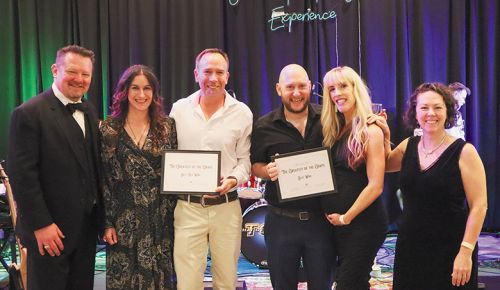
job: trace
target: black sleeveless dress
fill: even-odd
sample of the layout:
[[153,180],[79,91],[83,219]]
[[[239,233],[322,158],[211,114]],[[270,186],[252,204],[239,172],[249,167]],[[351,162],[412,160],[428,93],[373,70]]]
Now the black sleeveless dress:
[[460,245],[463,238],[468,212],[465,200],[465,193],[458,163],[461,151],[466,143],[460,138],[453,142],[431,166],[421,171],[417,147],[421,137],[411,137],[408,143],[406,152],[403,158],[400,176],[400,182],[403,195],[403,213],[397,241],[394,270],[394,284],[393,289],[398,290],[427,289],[431,290],[462,289],[477,289],[477,245],[472,257],[473,267],[470,281],[462,287],[452,287],[451,280],[454,260],[460,249]]
[[[339,261],[336,276],[337,290],[366,290],[370,289],[369,279],[372,265],[375,257],[386,236],[387,228],[387,215],[380,196],[368,207],[362,212],[348,225],[334,228],[335,240]],[[322,206],[326,214],[335,213],[344,214],[352,205],[368,183],[368,179],[366,171],[366,164],[362,164],[354,170],[348,166],[348,150],[347,146],[348,134],[344,134],[332,147],[332,158],[337,186],[339,192],[322,197]]]

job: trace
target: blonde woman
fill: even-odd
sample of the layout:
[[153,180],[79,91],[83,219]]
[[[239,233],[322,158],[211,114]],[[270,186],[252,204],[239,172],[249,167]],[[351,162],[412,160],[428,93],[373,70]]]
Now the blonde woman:
[[384,138],[382,130],[377,125],[367,125],[367,117],[372,114],[370,97],[366,86],[359,76],[352,68],[343,66],[332,69],[324,76],[323,85],[324,89],[321,121],[323,128],[323,146],[331,147],[333,161],[337,183],[338,193],[323,197],[322,204],[328,219],[335,227],[335,240],[338,253],[339,265],[337,269],[336,284],[336,290],[348,289],[350,290],[369,289],[369,283],[371,267],[377,252],[385,238],[387,227],[387,218],[380,196],[383,189],[385,160],[384,153]]

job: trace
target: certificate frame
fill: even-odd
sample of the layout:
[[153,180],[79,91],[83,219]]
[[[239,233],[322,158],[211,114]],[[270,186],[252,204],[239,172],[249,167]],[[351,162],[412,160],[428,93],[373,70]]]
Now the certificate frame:
[[221,151],[191,150],[166,150],[162,153],[161,180],[161,194],[191,194],[200,195],[202,194],[217,195],[220,194],[214,190],[218,187],[221,175]]
[[333,165],[330,148],[324,147],[309,149],[277,155],[271,157],[272,161],[276,162],[279,172],[278,179],[275,181],[276,185],[279,202],[284,202],[320,196],[338,192]]

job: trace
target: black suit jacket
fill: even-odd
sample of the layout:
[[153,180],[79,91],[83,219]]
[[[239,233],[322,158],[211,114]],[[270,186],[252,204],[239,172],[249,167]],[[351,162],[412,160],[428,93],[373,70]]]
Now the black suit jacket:
[[[11,119],[7,166],[14,197],[17,204],[18,216],[16,231],[22,243],[30,249],[37,250],[37,244],[34,235],[34,231],[53,223],[57,224],[65,236],[63,240],[65,250],[72,251],[80,237],[84,222],[87,223],[92,214],[89,210],[88,196],[91,190],[101,188],[97,183],[100,178],[98,119],[95,110],[90,106],[87,120],[89,120],[89,132],[85,134],[91,134],[93,143],[92,157],[95,161],[97,180],[90,175],[82,132],[72,115],[56,97],[51,88],[14,109]],[[97,206],[100,206],[100,192],[93,192],[97,198]]]

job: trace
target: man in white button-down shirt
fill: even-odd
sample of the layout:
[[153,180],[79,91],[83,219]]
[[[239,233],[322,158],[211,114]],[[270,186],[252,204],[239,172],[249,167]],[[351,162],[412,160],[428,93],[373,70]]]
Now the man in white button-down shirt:
[[236,286],[237,272],[237,263],[240,251],[242,214],[236,191],[237,186],[247,180],[250,170],[250,138],[253,117],[249,108],[243,103],[238,101],[225,91],[225,87],[229,78],[229,60],[227,54],[219,49],[212,48],[203,50],[197,57],[194,73],[195,79],[200,86],[200,90],[174,103],[170,116],[175,119],[178,139],[178,150],[208,150],[221,151],[221,170],[222,180],[220,186],[214,190],[220,193],[218,197],[189,195],[180,195],[174,214],[175,240],[174,245],[174,262],[179,290],[203,290],[203,277],[207,259],[208,247],[210,247],[214,289],[234,290]]

